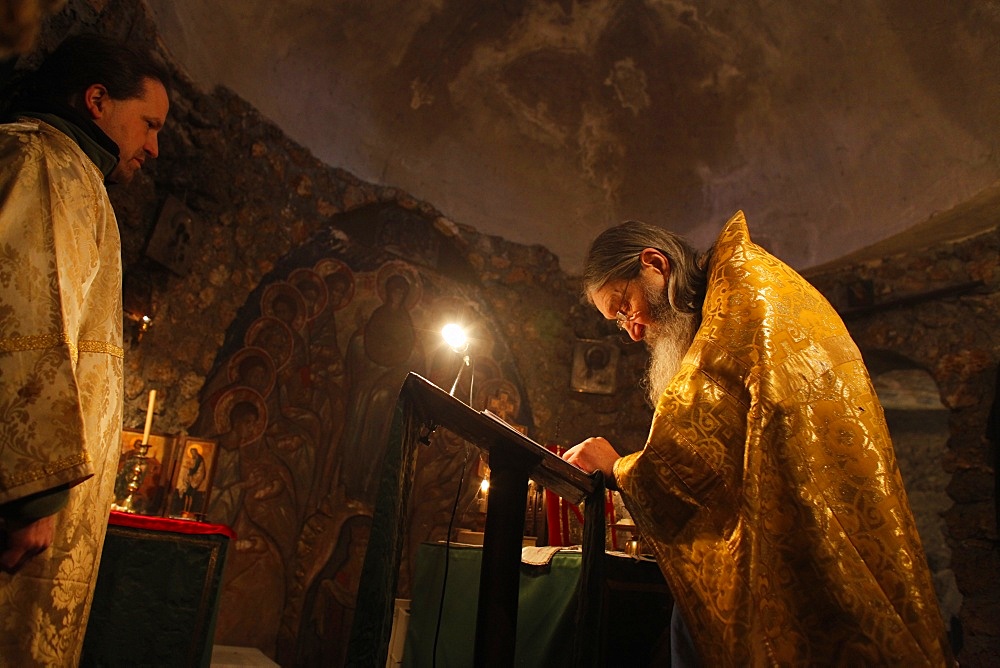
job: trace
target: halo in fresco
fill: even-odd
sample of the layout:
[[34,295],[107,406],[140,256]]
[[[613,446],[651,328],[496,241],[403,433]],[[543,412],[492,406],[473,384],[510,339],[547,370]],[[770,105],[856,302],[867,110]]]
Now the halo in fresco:
[[223,434],[232,430],[231,413],[234,407],[242,403],[248,403],[256,408],[258,414],[248,438],[239,444],[244,446],[257,440],[264,434],[268,420],[268,413],[265,401],[257,391],[247,387],[237,387],[226,391],[220,397],[214,408],[214,421],[216,433]]
[[[227,365],[227,376],[230,383],[237,383],[248,386],[256,390],[264,397],[268,396],[273,389],[277,376],[275,364],[268,352],[260,347],[250,346],[241,349],[231,357]],[[257,373],[253,374],[253,378],[248,377],[247,370],[251,365],[255,366],[259,361],[261,373],[259,379]]]
[[422,280],[418,271],[411,265],[402,261],[391,261],[382,265],[378,271],[376,284],[379,298],[384,304],[388,299],[386,284],[392,276],[400,276],[408,282],[409,288],[404,305],[407,310],[412,310],[414,306],[420,302],[423,292]]
[[[316,263],[314,270],[323,281],[327,289],[330,308],[335,311],[343,308],[352,301],[355,290],[355,282],[353,272],[344,262],[331,258],[324,258]],[[344,287],[338,299],[331,290],[331,286],[339,283]]]
[[300,331],[304,327],[308,314],[308,308],[300,292],[290,283],[283,281],[276,281],[266,287],[261,299],[261,315],[275,317],[284,322],[296,331]]
[[481,408],[488,408],[496,414],[502,417],[515,418],[519,412],[521,400],[520,394],[516,386],[511,382],[502,378],[492,378],[481,383],[477,382],[478,387],[475,391],[475,406]]
[[294,342],[294,337],[290,328],[285,322],[277,318],[269,316],[264,316],[254,321],[248,328],[244,338],[245,345],[264,349],[272,358],[276,371],[283,369],[288,363],[292,357]]
[[328,300],[329,292],[322,276],[312,268],[297,268],[290,273],[287,280],[302,296],[306,307],[306,320],[314,320],[326,307]]

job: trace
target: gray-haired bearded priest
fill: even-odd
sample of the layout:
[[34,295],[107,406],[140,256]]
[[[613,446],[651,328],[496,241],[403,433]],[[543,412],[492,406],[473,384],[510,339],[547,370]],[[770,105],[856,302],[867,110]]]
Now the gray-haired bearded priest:
[[696,657],[703,665],[948,665],[953,663],[926,561],[902,483],[881,408],[858,349],[831,305],[804,279],[751,241],[742,211],[728,222],[709,254],[702,259],[679,237],[654,226],[631,222],[604,231],[591,246],[584,277],[586,295],[606,318],[613,319],[636,341],[645,340],[652,357],[648,380],[655,413],[644,449],[621,458],[607,440],[593,437],[571,448],[563,457],[588,471],[601,470],[617,487],[669,584],[689,637]]

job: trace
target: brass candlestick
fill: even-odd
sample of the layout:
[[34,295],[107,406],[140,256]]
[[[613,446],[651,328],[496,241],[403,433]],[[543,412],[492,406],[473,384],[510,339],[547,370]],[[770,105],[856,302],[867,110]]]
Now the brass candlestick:
[[136,495],[143,483],[147,474],[149,466],[149,460],[148,456],[149,444],[137,441],[134,445],[133,453],[128,456],[125,463],[116,480],[116,498],[112,506],[114,510],[131,513],[138,513],[140,509],[136,508]]

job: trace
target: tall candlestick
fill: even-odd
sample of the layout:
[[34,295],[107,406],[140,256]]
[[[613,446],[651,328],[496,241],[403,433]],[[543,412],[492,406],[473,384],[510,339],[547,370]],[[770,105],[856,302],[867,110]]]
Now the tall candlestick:
[[148,404],[147,413],[142,441],[143,446],[144,445],[148,444],[148,439],[150,434],[156,395],[156,389],[150,391]]

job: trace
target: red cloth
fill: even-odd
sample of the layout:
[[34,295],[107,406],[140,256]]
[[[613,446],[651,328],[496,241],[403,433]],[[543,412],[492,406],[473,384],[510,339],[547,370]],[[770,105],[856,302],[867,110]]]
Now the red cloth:
[[236,540],[236,534],[229,526],[218,524],[212,524],[198,521],[148,516],[127,513],[115,511],[110,511],[109,524],[119,526],[149,530],[189,534],[219,534],[227,536],[231,540]]

